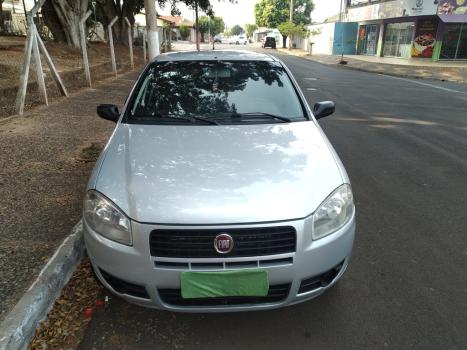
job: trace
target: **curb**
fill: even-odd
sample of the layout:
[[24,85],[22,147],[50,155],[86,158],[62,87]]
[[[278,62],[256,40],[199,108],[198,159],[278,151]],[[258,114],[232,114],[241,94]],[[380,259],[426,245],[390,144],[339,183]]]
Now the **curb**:
[[[424,79],[449,82],[463,84],[467,84],[467,81],[465,80],[450,79],[449,77],[442,78],[433,76],[431,77],[425,77],[407,74],[398,74],[394,73],[375,70],[370,69],[361,67],[354,66],[352,64],[343,66],[346,68],[369,73],[381,74],[390,76],[407,78],[424,80]],[[342,67],[337,63],[330,62],[326,62],[321,60],[312,58],[314,56],[292,52],[286,49],[278,49],[279,52],[289,55],[302,58],[313,62],[329,66]],[[412,69],[429,69],[431,66],[411,66]],[[400,66],[392,63],[380,63],[389,66],[394,67],[398,67]],[[450,69],[455,67],[445,67],[446,69]],[[462,67],[461,69],[467,69]]]
[[56,300],[60,295],[62,289],[68,281],[82,257],[84,252],[83,226],[80,220],[72,230],[70,235],[64,240],[44,267],[35,281],[9,313],[0,325],[0,350],[9,350],[26,349],[30,342],[40,321],[44,319]]

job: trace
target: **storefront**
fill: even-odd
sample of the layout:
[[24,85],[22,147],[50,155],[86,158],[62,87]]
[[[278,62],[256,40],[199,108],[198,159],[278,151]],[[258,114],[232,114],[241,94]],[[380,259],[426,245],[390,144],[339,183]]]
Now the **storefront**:
[[400,23],[387,23],[384,37],[383,50],[383,55],[389,57],[397,57],[408,58],[411,56],[412,40],[414,34],[415,26],[415,22],[404,22]]
[[[436,35],[438,1],[406,0],[361,0],[350,0],[346,19],[359,22],[357,54],[372,55],[403,58],[408,59],[412,57],[431,57]],[[417,37],[417,44],[414,43]]]
[[422,58],[436,60],[467,60],[467,0],[347,0],[347,6],[346,21],[358,23],[357,45],[356,49],[357,54],[404,58]]
[[454,23],[452,24],[446,24],[444,30],[442,44],[439,59],[444,60],[467,60],[467,23]]
[[412,48],[412,57],[423,58],[432,58],[434,50],[436,43],[436,38],[439,22],[439,18],[435,16],[431,17],[427,17],[418,19],[416,25],[416,31],[414,37]]
[[437,51],[434,56],[434,60],[467,60],[467,0],[440,0],[438,10],[438,15],[441,20],[441,24],[437,35],[437,39],[440,43]]
[[357,55],[376,55],[378,42],[379,30],[380,24],[368,24],[366,25],[360,25],[358,35],[358,42]]

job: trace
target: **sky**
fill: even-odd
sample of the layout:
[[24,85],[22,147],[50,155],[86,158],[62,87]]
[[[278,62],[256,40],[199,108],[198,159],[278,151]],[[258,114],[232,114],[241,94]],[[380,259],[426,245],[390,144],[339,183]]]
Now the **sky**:
[[[228,1],[218,0],[211,0],[214,9],[215,15],[223,17],[225,23],[229,28],[239,23],[242,27],[247,23],[255,23],[254,10],[254,5],[261,0],[237,0],[239,4],[232,4]],[[315,8],[311,16],[314,22],[323,20],[331,16],[336,15],[339,11],[340,0],[314,0]],[[193,11],[180,3],[179,7],[184,17],[191,20],[194,18]],[[168,7],[165,9],[158,9],[158,13],[164,15],[170,15],[170,8]]]
[[313,22],[322,22],[327,18],[335,15],[339,13],[340,0],[314,0],[315,8],[311,15]]

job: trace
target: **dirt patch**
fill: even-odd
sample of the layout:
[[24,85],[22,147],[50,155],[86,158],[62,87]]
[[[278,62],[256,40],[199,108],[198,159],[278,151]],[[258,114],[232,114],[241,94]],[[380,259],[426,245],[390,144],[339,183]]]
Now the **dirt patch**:
[[89,308],[94,312],[106,306],[102,294],[103,287],[98,283],[94,277],[91,265],[87,257],[79,266],[68,283],[64,288],[61,296],[55,303],[46,320],[41,323],[36,331],[35,335],[30,344],[28,349],[33,350],[38,350],[73,349],[77,348],[90,321],[91,317],[85,315],[85,309]]
[[93,163],[97,160],[105,144],[105,140],[98,142],[92,142],[91,145],[87,145],[79,149],[79,151],[68,160],[74,164]]
[[12,123],[6,123],[4,124],[0,123],[0,133],[10,133],[18,135],[21,134],[29,134],[35,131],[35,127],[37,127],[37,122],[34,120],[30,118],[19,118]]
[[[8,38],[0,36],[0,118],[15,114],[15,103],[21,68],[23,63],[24,47],[24,38],[18,38],[13,47]],[[81,50],[74,49],[64,45],[51,42],[46,42],[45,44],[53,61],[68,92],[72,93],[88,86],[85,76]],[[93,85],[103,80],[114,76],[111,66],[109,44],[90,42],[88,50],[88,56],[91,69],[91,78]],[[42,103],[39,94],[36,80],[34,64],[32,60],[29,74],[25,110],[29,109]],[[120,75],[131,70],[129,55],[129,50],[127,46],[116,44],[115,49],[117,64],[117,70]],[[42,63],[49,101],[62,97],[53,80],[49,68],[42,57]],[[137,46],[134,49],[135,66],[140,67],[144,64],[142,48]]]

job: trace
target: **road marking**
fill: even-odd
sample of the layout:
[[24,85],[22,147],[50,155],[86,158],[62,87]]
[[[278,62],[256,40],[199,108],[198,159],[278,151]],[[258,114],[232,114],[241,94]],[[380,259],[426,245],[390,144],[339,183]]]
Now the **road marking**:
[[412,80],[399,77],[378,73],[378,75],[382,76],[399,80],[401,80],[415,84],[416,84],[429,87],[438,89],[450,92],[461,93],[467,93],[467,92],[460,91],[453,89],[448,88],[439,86],[432,84]]
[[304,78],[304,80],[316,81],[317,79],[318,78],[314,78],[308,77],[309,78]]
[[306,90],[311,91],[315,91],[318,89],[314,88],[306,88]]

